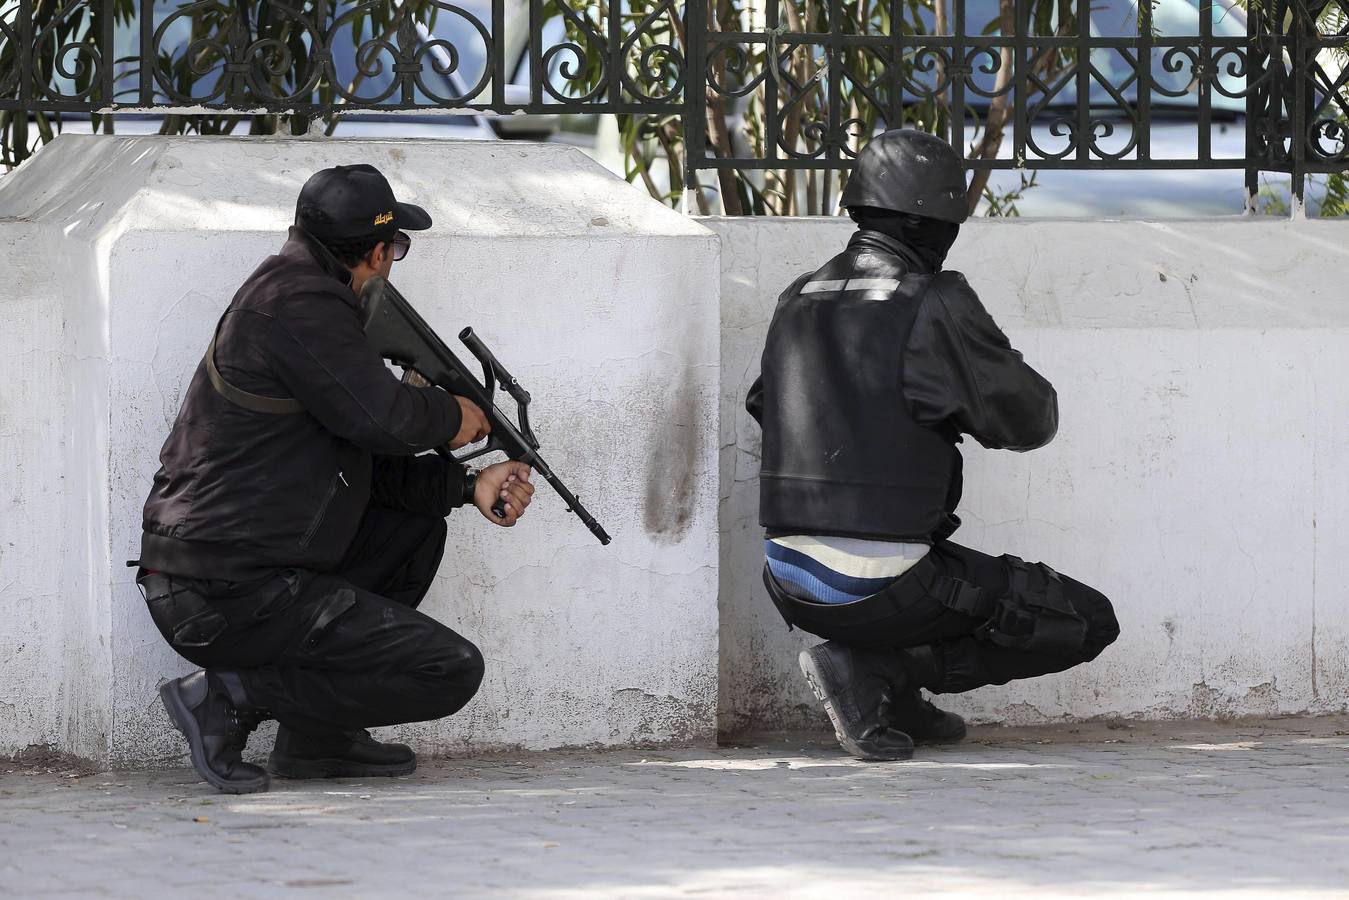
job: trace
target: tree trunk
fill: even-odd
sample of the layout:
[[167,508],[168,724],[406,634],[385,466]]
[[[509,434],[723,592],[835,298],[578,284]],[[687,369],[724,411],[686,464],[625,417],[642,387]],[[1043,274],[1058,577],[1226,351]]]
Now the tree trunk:
[[[1007,89],[1012,80],[1014,72],[1013,48],[1005,45],[1000,50],[1000,66],[995,87],[996,95],[991,102],[980,140],[973,145],[969,154],[969,160],[995,159],[1000,148],[1006,124],[1010,116],[1011,92]],[[975,169],[967,193],[968,210],[973,213],[982,197],[990,175],[989,168]],[[1001,36],[1008,39],[1015,31],[1015,0],[999,0]]]
[[[711,78],[705,91],[706,105],[706,120],[708,137],[720,156],[728,158],[733,155],[729,131],[726,125],[726,98],[711,88]],[[734,171],[722,168],[717,171],[724,214],[736,216],[744,214]],[[707,22],[709,30],[723,31],[723,15],[735,12],[728,0],[707,0],[709,6]],[[724,58],[713,63],[715,83],[724,85],[725,73],[725,63]],[[692,151],[686,147],[685,154]]]

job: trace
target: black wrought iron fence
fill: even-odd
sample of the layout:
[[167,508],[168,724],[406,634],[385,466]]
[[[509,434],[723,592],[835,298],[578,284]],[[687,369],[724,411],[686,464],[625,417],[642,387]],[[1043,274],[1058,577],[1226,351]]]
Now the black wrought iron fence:
[[[877,128],[910,125],[943,134],[965,153],[974,173],[998,169],[1239,169],[1253,190],[1259,171],[1290,172],[1297,187],[1308,174],[1349,169],[1349,102],[1346,97],[1349,0],[1008,0],[710,0],[686,4],[668,0],[428,0],[294,3],[205,0],[0,0],[0,111],[20,159],[36,132],[82,116],[97,125],[129,115],[288,116],[294,127],[359,112],[438,114],[614,114],[635,122],[638,139],[657,137],[688,180],[703,170],[843,171]],[[1193,149],[1180,155],[1152,140],[1160,122],[1193,126]],[[1244,124],[1242,146],[1217,148],[1212,138],[1215,122]]]
[[[595,16],[589,3],[560,0],[407,0],[403,2],[222,2],[218,0],[0,0],[0,110],[17,113],[124,113],[150,111],[281,113],[310,118],[355,111],[490,112],[505,114],[528,112],[683,113],[683,80],[645,77],[655,54],[629,62],[643,27],[629,28],[623,15]],[[586,85],[569,75],[597,61],[601,75]],[[683,53],[669,46],[667,64],[683,69]],[[660,11],[683,8],[668,0]]]

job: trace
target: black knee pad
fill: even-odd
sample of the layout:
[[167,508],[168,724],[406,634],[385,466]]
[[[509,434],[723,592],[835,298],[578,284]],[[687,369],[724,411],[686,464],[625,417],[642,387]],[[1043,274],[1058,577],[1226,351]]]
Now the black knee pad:
[[1070,598],[1075,608],[1087,622],[1087,633],[1084,645],[1084,651],[1090,654],[1086,659],[1092,659],[1119,637],[1120,627],[1111,602],[1105,595],[1091,587],[1065,578],[1070,585]]
[[1088,622],[1077,610],[1068,595],[1068,588],[1062,576],[1043,563],[1029,564],[1014,556],[1004,555],[1003,559],[1008,568],[1008,594],[997,600],[992,617],[976,634],[978,638],[998,645],[1025,651],[1060,656],[1080,654],[1087,640]]

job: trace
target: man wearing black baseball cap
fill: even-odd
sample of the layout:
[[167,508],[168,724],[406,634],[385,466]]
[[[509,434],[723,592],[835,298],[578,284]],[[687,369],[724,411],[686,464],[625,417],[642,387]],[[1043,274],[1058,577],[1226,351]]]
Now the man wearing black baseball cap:
[[[365,339],[359,316],[360,292],[370,276],[386,276],[411,247],[408,232],[432,226],[423,208],[397,201],[386,179],[369,164],[320,170],[302,187],[288,241],[247,279],[222,317],[165,444],[145,511],[139,578],[154,623],[177,652],[203,670],[163,684],[159,692],[172,722],[187,738],[194,767],[216,789],[234,794],[267,789],[270,773],[291,777],[406,775],[416,767],[410,747],[374,741],[368,727],[440,718],[458,711],[477,691],[483,672],[482,656],[471,642],[417,610],[438,568],[446,541],[445,515],[469,503],[496,525],[512,526],[525,511],[533,493],[528,465],[505,461],[471,475],[462,465],[424,451],[476,442],[490,430],[484,414],[469,400],[391,373]],[[251,730],[268,717],[280,723],[267,769],[243,761],[241,754]],[[506,503],[504,519],[489,511],[498,498]]]
[[431,217],[421,207],[397,201],[388,182],[380,172],[371,165],[360,164],[324,169],[313,175],[302,188],[297,204],[297,223],[324,243],[393,236],[400,230],[424,230],[431,227]]

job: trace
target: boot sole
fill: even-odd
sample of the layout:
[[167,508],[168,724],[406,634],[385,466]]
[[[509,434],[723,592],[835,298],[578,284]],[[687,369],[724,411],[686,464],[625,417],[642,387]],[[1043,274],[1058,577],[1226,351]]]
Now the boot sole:
[[828,683],[820,666],[810,649],[802,651],[798,658],[799,665],[807,683],[818,700],[822,702],[834,728],[836,738],[842,747],[857,759],[865,761],[892,761],[912,759],[913,750],[880,753],[865,750],[851,738],[843,727],[835,709],[836,699],[829,695],[823,686]]
[[222,793],[239,794],[267,791],[270,785],[270,778],[265,774],[259,778],[246,781],[230,781],[222,778],[211,770],[206,764],[199,725],[179,695],[174,680],[159,687],[161,700],[173,724],[187,740],[193,767],[202,778]]
[[411,774],[416,770],[417,762],[415,758],[408,762],[388,765],[353,763],[347,760],[333,759],[301,759],[279,756],[274,752],[268,757],[267,768],[272,775],[290,779],[318,779],[352,777],[391,777]]

